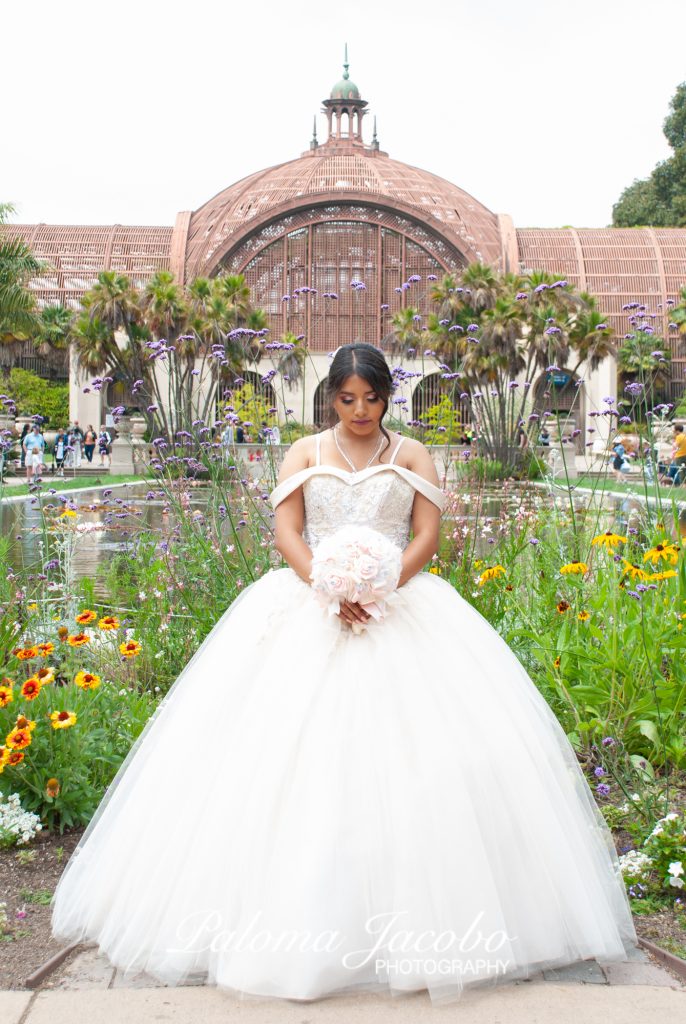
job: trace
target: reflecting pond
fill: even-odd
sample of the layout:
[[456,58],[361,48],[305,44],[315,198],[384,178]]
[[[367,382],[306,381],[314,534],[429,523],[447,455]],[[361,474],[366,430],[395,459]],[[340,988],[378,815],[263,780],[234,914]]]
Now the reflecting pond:
[[[103,488],[61,492],[78,507],[80,536],[75,548],[73,568],[76,575],[97,577],[115,552],[122,551],[133,534],[145,528],[165,536],[174,528],[174,514],[153,480],[142,481],[113,487],[103,504]],[[488,484],[481,493],[465,484],[449,484],[446,489],[451,496],[443,518],[443,530],[447,537],[463,534],[478,521],[475,553],[479,558],[485,555],[493,541],[514,519],[534,515],[536,510],[555,501],[563,511],[570,508],[568,492],[563,488],[541,484]],[[0,504],[0,532],[10,538],[10,563],[17,569],[23,565],[39,571],[43,564],[43,527],[40,508],[29,497]],[[612,528],[621,532],[632,526],[639,529],[646,500],[638,495],[614,496],[610,494],[594,495],[575,489],[572,500],[576,511],[592,517],[599,531]],[[205,510],[209,487],[203,483],[186,481],[185,506],[187,513]],[[679,531],[686,537],[686,500],[679,502]],[[56,495],[45,494],[42,502],[59,504],[59,490]],[[96,592],[105,597],[103,585],[96,582]],[[266,491],[258,489],[252,493],[257,497]],[[667,531],[675,532],[668,521]]]

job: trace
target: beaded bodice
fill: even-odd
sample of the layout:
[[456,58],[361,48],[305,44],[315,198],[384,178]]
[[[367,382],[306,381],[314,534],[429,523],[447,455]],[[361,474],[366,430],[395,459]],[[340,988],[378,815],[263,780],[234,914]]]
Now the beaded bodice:
[[390,462],[378,464],[353,473],[338,467],[319,464],[319,443],[317,443],[317,463],[297,472],[280,483],[271,493],[270,500],[274,508],[298,486],[302,486],[305,515],[304,520],[303,538],[311,550],[324,538],[346,525],[355,524],[373,527],[403,549],[409,544],[412,509],[416,491],[420,491],[442,510],[444,506],[444,495],[440,489],[411,470],[395,464],[395,457],[402,442],[401,438],[394,451]]

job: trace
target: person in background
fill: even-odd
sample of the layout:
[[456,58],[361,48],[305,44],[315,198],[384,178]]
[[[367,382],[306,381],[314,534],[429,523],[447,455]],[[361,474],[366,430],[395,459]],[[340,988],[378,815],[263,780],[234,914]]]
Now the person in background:
[[236,443],[241,444],[245,443],[245,435],[243,427],[240,423],[236,429]]
[[63,428],[59,428],[54,445],[54,457],[56,469],[59,476],[64,476],[64,463],[66,454],[67,438]]
[[73,448],[72,458],[74,468],[79,468],[82,460],[82,446],[84,438],[84,433],[80,426],[78,420],[74,420],[74,424],[70,432],[70,442]]
[[92,463],[97,436],[93,427],[90,423],[85,433],[84,440],[84,450],[86,458],[89,463]]
[[23,447],[25,454],[25,462],[27,473],[27,480],[30,481],[33,475],[38,476],[42,476],[43,454],[45,447],[45,440],[40,431],[38,424],[34,423],[32,429],[25,437],[23,443]]
[[546,425],[544,424],[541,428],[539,436],[539,441],[540,445],[548,447],[550,446],[550,434]]
[[101,425],[98,437],[98,447],[100,458],[100,465],[101,467],[105,466],[105,458],[107,458],[107,466],[109,469],[110,463],[112,437],[105,425]]
[[25,423],[22,429],[20,437],[20,450],[21,454],[20,463],[21,468],[24,468],[25,462],[26,452],[24,446],[24,440],[27,435],[31,430],[31,426],[29,423]]
[[674,478],[674,483],[678,485],[683,484],[686,480],[686,435],[682,424],[674,424],[674,434],[672,456],[673,463],[676,467],[676,472]]
[[279,425],[275,423],[271,428],[271,435],[269,439],[270,443],[274,445],[281,445],[281,438]]
[[626,481],[626,474],[629,468],[629,465],[626,459],[626,450],[621,441],[616,441],[613,446],[612,450],[614,454],[613,463],[612,463],[616,481],[621,482]]

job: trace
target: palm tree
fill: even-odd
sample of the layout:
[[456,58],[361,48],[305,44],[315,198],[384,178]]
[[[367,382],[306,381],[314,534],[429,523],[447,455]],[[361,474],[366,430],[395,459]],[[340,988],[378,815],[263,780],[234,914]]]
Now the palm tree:
[[39,322],[38,331],[34,339],[34,344],[38,352],[51,368],[62,368],[64,364],[64,354],[68,349],[72,336],[72,332],[75,316],[73,311],[60,304],[55,304],[42,309],[39,315]]
[[44,266],[35,256],[22,239],[9,239],[2,231],[2,226],[15,211],[11,203],[0,204],[0,343],[9,344],[26,341],[37,328],[38,318],[34,297],[28,287],[30,279],[40,273]]

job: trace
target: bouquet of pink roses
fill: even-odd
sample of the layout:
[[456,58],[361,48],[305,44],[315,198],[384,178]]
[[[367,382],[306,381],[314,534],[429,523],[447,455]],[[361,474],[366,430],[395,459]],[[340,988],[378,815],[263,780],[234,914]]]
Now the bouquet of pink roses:
[[[377,621],[382,621],[386,610],[384,599],[396,589],[402,568],[402,552],[399,546],[371,527],[350,525],[342,528],[320,542],[313,551],[313,558],[310,576],[317,599],[330,615],[339,614],[341,601],[358,602]],[[362,623],[352,623],[353,632],[359,634],[366,626]]]

